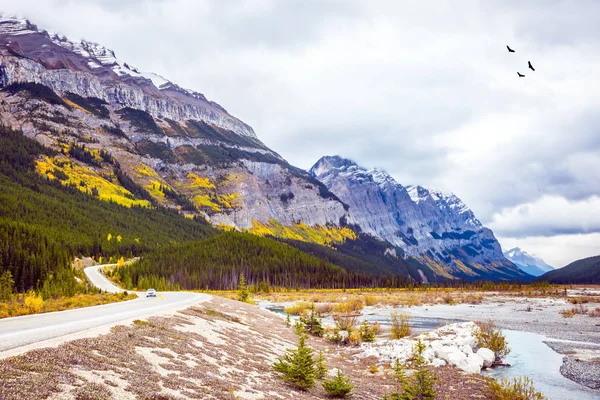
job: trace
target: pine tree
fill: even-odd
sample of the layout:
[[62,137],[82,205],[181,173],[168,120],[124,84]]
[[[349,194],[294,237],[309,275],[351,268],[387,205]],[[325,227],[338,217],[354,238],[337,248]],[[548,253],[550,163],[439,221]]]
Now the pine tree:
[[403,364],[397,359],[392,367],[393,375],[393,379],[396,384],[396,391],[384,396],[384,400],[413,400],[412,395],[407,393],[408,381]]
[[300,317],[300,320],[304,325],[306,331],[315,336],[323,336],[324,329],[323,329],[319,315],[315,311],[314,305],[313,303],[309,316],[305,317]]
[[305,344],[307,337],[306,333],[299,336],[299,343],[296,350],[290,350],[272,366],[274,370],[282,374],[282,379],[293,384],[303,390],[308,390],[314,386],[315,376],[315,363],[313,359],[313,350]]
[[426,348],[425,344],[419,339],[413,348],[413,367],[416,371],[413,376],[411,384],[408,386],[406,391],[412,396],[411,399],[420,400],[431,400],[435,399],[436,391],[435,393],[434,386],[436,379],[435,375],[426,367],[427,363],[423,355]]
[[5,270],[0,277],[0,301],[7,301],[11,298],[14,288],[15,283],[12,276],[11,272],[9,270]]
[[322,383],[323,387],[328,394],[328,395],[332,397],[343,398],[351,396],[354,385],[350,384],[350,378],[344,378],[339,368],[337,374],[334,379],[325,381]]
[[319,356],[316,362],[315,371],[315,378],[320,379],[324,378],[328,370],[325,364],[325,361],[322,350],[319,351]]
[[375,340],[375,334],[374,330],[370,327],[369,326],[366,320],[364,320],[359,329],[361,341],[366,342],[374,342]]
[[238,291],[238,300],[244,302],[248,302],[249,298],[248,289],[246,283],[245,278],[243,273],[241,273],[239,278]]

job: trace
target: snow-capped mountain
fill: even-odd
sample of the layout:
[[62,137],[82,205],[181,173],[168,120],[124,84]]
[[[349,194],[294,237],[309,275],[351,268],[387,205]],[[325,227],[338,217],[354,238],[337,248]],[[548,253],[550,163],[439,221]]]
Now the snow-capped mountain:
[[114,51],[98,44],[86,41],[73,41],[61,35],[50,33],[39,28],[26,19],[7,17],[0,17],[0,57],[2,57],[3,70],[0,79],[2,86],[18,81],[34,82],[44,84],[59,93],[70,92],[85,97],[100,98],[110,103],[144,110],[155,117],[183,121],[191,119],[201,120],[252,138],[257,138],[251,127],[238,119],[228,114],[226,110],[216,103],[207,100],[204,95],[190,90],[183,89],[157,74],[142,72],[117,58]]
[[461,275],[467,277],[495,275],[504,275],[508,278],[523,275],[513,264],[506,260],[502,253],[501,247],[491,231],[483,226],[470,209],[455,194],[448,194],[418,186],[402,186],[384,171],[377,169],[368,170],[347,159],[337,156],[322,157],[309,171],[350,207],[349,221],[359,226],[362,231],[398,246],[409,256],[420,258],[440,274]]
[[555,268],[547,264],[544,260],[517,247],[516,247],[508,251],[504,252],[504,256],[511,261],[525,272],[534,276],[539,276],[554,269]]

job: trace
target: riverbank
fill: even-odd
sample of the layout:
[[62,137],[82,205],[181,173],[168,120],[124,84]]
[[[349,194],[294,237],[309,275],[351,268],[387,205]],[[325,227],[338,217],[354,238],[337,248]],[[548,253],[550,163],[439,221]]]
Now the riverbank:
[[[153,317],[125,326],[116,326],[109,334],[68,342],[56,347],[31,351],[20,356],[0,360],[0,398],[7,400],[92,398],[97,399],[126,399],[149,398],[174,399],[324,399],[326,395],[319,382],[308,392],[299,391],[284,383],[272,369],[273,362],[298,343],[293,328],[287,327],[281,317],[252,305],[220,298],[213,298],[168,317]],[[379,400],[394,388],[389,366],[376,367],[376,357],[354,357],[363,351],[358,347],[336,346],[321,338],[310,337],[308,343],[316,352],[323,351],[327,367],[332,371],[339,369],[354,383],[354,398]],[[445,366],[434,369],[438,379],[436,398],[457,400],[477,398],[487,399],[485,392],[486,378],[478,374],[468,374],[453,367]]]

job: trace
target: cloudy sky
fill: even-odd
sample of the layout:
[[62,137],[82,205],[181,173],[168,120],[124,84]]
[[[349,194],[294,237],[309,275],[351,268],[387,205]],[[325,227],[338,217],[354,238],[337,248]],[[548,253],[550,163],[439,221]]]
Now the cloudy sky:
[[[341,154],[367,167],[384,167],[402,184],[419,184],[457,193],[471,208],[483,223],[493,229],[505,249],[515,245],[539,255],[554,266],[562,266],[578,258],[600,254],[600,81],[597,76],[600,69],[600,2],[594,0],[573,2],[548,0],[460,1],[428,1],[196,0],[2,0],[3,11],[27,17],[44,29],[60,32],[72,38],[95,41],[115,50],[119,58],[144,71],[156,72],[185,87],[200,91],[252,126],[263,141],[298,167],[308,168],[323,155]],[[505,47],[508,43],[517,53],[508,53]],[[530,59],[537,71],[526,69]],[[519,70],[526,78],[516,77]]]

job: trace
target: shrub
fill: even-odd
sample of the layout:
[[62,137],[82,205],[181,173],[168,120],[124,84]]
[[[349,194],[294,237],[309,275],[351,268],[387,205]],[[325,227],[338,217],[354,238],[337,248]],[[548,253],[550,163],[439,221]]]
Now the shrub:
[[366,306],[373,306],[377,304],[377,297],[373,296],[366,296],[364,300]]
[[354,385],[349,384],[350,378],[344,378],[339,368],[337,374],[334,379],[325,381],[321,384],[329,396],[337,398],[345,398],[351,396]]
[[274,370],[282,374],[281,378],[286,381],[296,386],[302,390],[308,390],[314,386],[315,376],[315,363],[313,359],[313,350],[309,348],[306,344],[307,335],[301,334],[299,337],[299,343],[296,350],[288,350],[284,357],[277,360],[273,366]]
[[339,329],[344,330],[351,330],[356,324],[357,317],[360,315],[360,312],[364,306],[361,300],[357,298],[348,301],[337,304],[333,307],[332,316],[335,322]]
[[600,307],[598,307],[593,310],[590,310],[588,314],[591,317],[600,317]]
[[392,313],[391,318],[391,335],[392,339],[400,339],[407,336],[411,335],[411,326],[408,315],[404,314]]
[[348,333],[348,342],[352,345],[356,346],[360,345],[362,336],[361,337],[361,332],[358,330],[349,330]]
[[44,305],[44,301],[41,295],[36,294],[34,291],[30,291],[25,295],[24,302],[25,306],[28,310],[30,314],[39,313],[42,309]]
[[293,304],[288,307],[286,307],[284,311],[288,314],[297,316],[301,315],[312,306],[308,303],[304,302],[298,302],[300,303]]
[[493,321],[489,320],[488,322],[482,322],[480,321],[476,322],[478,329],[475,330],[474,335],[476,337],[479,348],[487,348],[491,350],[495,353],[495,357],[494,364],[500,364],[503,358],[507,356],[510,352],[509,346],[505,336],[502,333],[500,329],[496,328]]
[[395,384],[395,391],[391,393],[384,396],[384,400],[411,400],[410,393],[409,395],[408,390],[409,382],[405,371],[405,367],[397,358],[392,368],[392,378]]
[[492,399],[497,400],[544,400],[547,398],[541,393],[536,391],[531,380],[525,376],[521,378],[514,378],[512,381],[506,378],[499,381],[500,380],[491,379],[487,381],[487,390]]
[[563,317],[567,318],[571,318],[575,316],[576,315],[584,315],[588,313],[588,311],[587,307],[580,303],[573,307],[569,309],[559,311],[559,312]]

